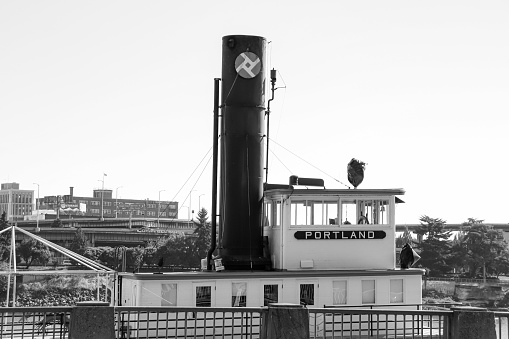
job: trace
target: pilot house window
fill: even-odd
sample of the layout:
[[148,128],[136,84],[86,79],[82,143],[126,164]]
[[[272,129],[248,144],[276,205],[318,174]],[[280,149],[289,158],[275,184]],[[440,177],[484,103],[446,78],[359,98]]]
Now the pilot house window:
[[389,224],[389,199],[341,199],[341,222],[343,225],[354,224],[372,224],[385,225]]
[[296,199],[291,201],[291,225],[320,225],[335,224],[338,219],[338,200],[322,200],[318,199],[308,200],[300,200]]
[[264,226],[280,226],[281,212],[281,201],[275,201],[267,200],[264,207]]

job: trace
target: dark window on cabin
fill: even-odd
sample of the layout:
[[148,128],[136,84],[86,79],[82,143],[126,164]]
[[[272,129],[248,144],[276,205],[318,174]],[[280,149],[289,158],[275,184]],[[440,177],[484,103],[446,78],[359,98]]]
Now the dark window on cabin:
[[211,307],[211,286],[197,286],[196,289],[196,307]]
[[279,285],[276,284],[272,285],[264,285],[264,306],[268,306],[271,303],[278,303],[278,286]]
[[300,287],[300,301],[301,305],[314,305],[314,284],[301,284]]

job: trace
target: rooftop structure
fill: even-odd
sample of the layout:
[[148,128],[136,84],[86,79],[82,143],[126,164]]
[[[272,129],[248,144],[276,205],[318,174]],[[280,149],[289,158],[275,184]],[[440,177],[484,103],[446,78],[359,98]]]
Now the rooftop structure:
[[73,196],[73,187],[70,187],[70,192],[66,195],[45,196],[39,199],[39,209],[44,210],[54,210],[56,218],[63,218],[66,216],[69,218],[89,218],[93,217],[116,218],[169,218],[174,219],[178,218],[178,202],[170,201],[163,201],[144,199],[123,199],[112,196],[112,190],[106,189],[94,189],[92,197]]
[[13,183],[2,183],[0,191],[0,214],[4,212],[6,213],[6,220],[13,221],[23,220],[26,215],[32,214],[33,208],[33,202],[34,190],[21,190],[19,183],[11,182]]

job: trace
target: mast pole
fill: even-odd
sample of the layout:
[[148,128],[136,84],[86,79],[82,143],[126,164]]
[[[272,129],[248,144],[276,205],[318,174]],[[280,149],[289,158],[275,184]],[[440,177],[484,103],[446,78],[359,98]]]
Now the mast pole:
[[211,241],[209,250],[207,254],[207,269],[208,271],[212,270],[212,254],[216,247],[216,235],[217,193],[217,184],[218,150],[218,131],[219,109],[219,95],[220,83],[221,79],[215,77],[214,82],[214,104],[213,149],[213,162],[212,169],[213,167],[212,182],[212,196],[211,217],[212,215],[211,224]]
[[276,71],[277,70],[273,69],[270,71],[271,81],[271,97],[268,101],[266,114],[267,118],[266,144],[266,153],[265,180],[265,187],[267,186],[268,178],[268,173],[269,151],[269,144],[270,122],[270,103],[274,100],[274,96],[276,79]]

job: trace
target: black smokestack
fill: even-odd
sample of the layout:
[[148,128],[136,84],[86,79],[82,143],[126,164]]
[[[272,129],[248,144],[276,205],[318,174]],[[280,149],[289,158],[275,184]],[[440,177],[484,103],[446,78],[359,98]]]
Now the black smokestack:
[[265,80],[265,51],[266,41],[264,37],[235,35],[222,37],[222,115],[221,140],[221,225],[219,252],[225,269],[262,269],[269,264],[263,256],[262,229],[263,177],[264,124]]

